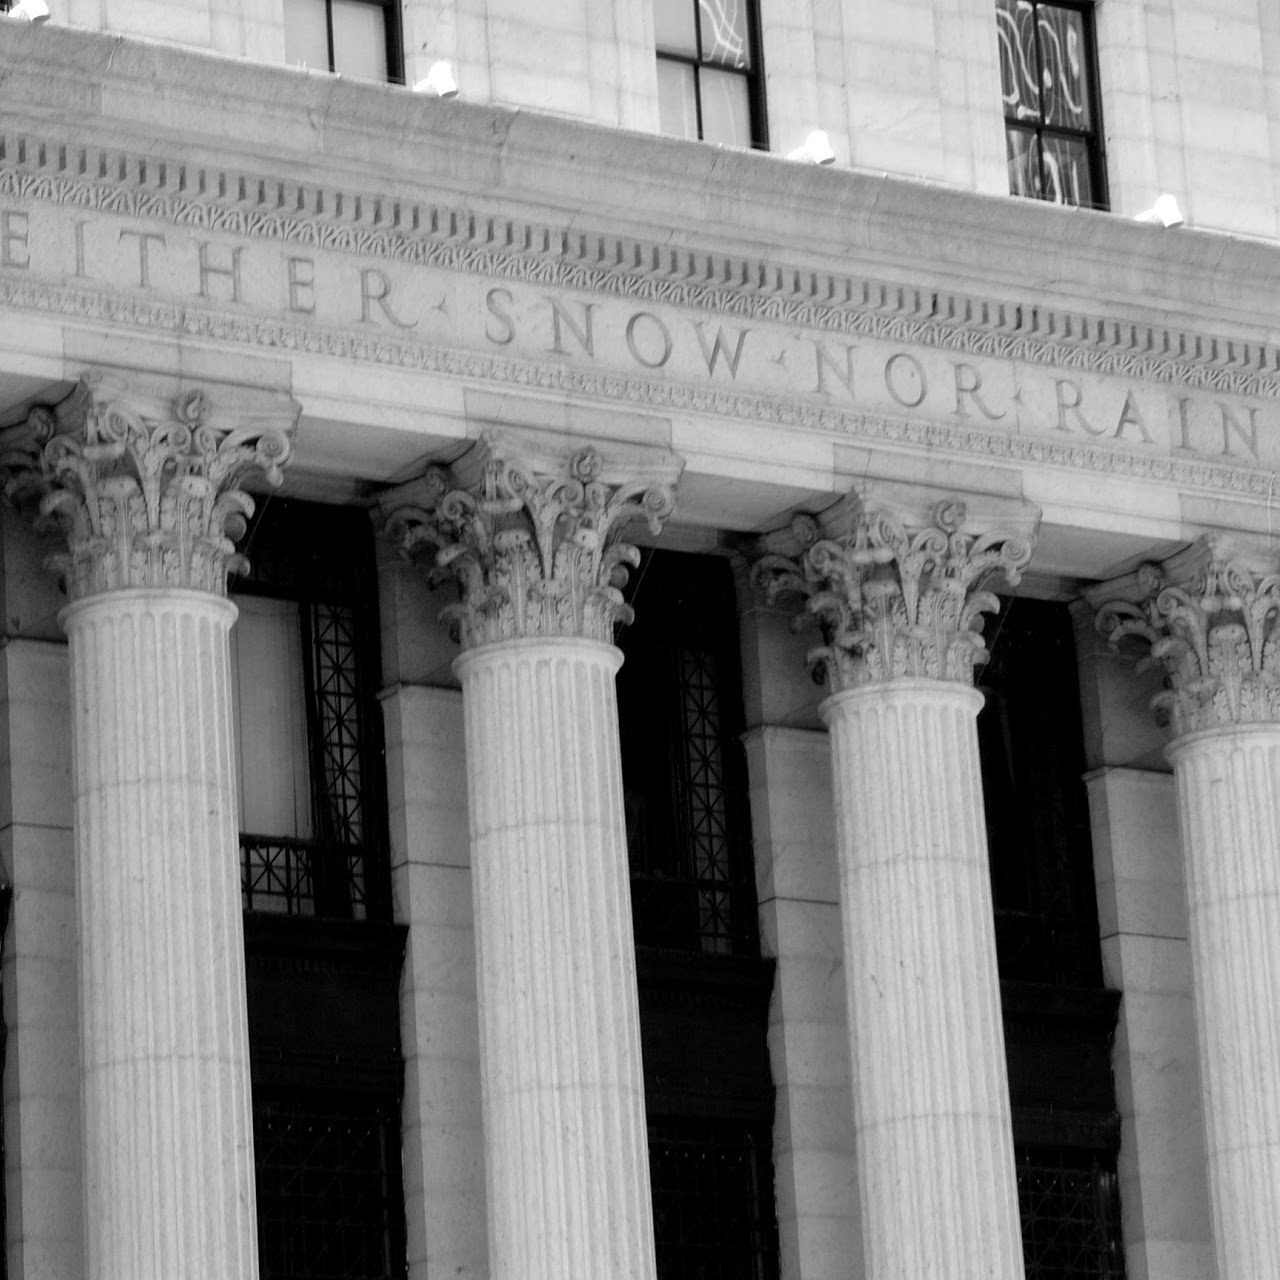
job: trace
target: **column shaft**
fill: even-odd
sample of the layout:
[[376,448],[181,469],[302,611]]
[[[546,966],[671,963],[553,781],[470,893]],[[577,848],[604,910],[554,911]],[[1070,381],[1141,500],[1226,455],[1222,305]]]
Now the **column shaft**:
[[976,726],[981,697],[965,684],[929,679],[901,679],[837,692],[821,708],[831,736],[857,1154],[863,1213],[865,1274],[878,1280],[1022,1280],[1023,1266]]
[[251,1280],[258,1275],[243,936],[237,850],[228,643],[235,606],[208,593],[143,587],[88,597],[65,610],[72,673],[75,830],[80,946],[85,1258],[87,1280]]
[[1210,1190],[1219,1280],[1268,1280],[1280,1274],[1280,975],[1280,723],[1262,723],[1203,730],[1176,740],[1168,752],[1175,766],[1187,890]]
[[573,637],[491,643],[466,652],[455,664],[463,684],[481,1030],[481,1061],[490,1237],[490,1280],[652,1280],[655,1269],[636,983],[614,678],[621,658],[614,646]]

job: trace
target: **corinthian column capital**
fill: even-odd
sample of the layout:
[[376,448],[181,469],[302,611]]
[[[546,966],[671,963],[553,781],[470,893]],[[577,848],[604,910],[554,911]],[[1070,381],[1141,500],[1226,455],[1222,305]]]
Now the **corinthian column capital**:
[[58,407],[37,406],[23,423],[0,432],[0,468],[5,472],[5,492],[14,499],[36,498],[40,520],[62,528],[68,549],[49,563],[62,577],[71,600],[135,587],[184,587],[225,596],[227,575],[244,562],[234,548],[255,505],[241,485],[253,474],[278,487],[291,452],[299,406],[285,395],[224,389],[215,394],[192,388],[168,399],[110,375],[91,375]]
[[1089,596],[1097,611],[1097,629],[1115,647],[1132,638],[1148,651],[1142,666],[1159,665],[1165,672],[1168,688],[1152,701],[1158,713],[1168,717],[1177,735],[1203,729],[1280,721],[1280,575],[1277,554],[1210,535],[1162,564],[1147,563],[1127,578],[1096,588]]
[[847,501],[821,519],[799,515],[785,537],[793,546],[763,555],[752,571],[755,581],[771,602],[786,594],[806,597],[796,625],[818,624],[823,642],[808,657],[830,682],[833,692],[901,678],[928,678],[969,683],[986,650],[981,633],[983,615],[998,608],[997,596],[985,588],[997,577],[1015,586],[1032,555],[1040,516],[1035,507],[1009,505],[970,521],[965,503],[953,498],[915,504],[874,500],[852,493]]
[[627,527],[642,520],[655,536],[673,509],[682,460],[669,453],[622,446],[604,455],[594,447],[544,452],[497,434],[488,434],[450,471],[432,467],[420,481],[384,499],[385,532],[406,554],[431,553],[433,577],[456,576],[462,599],[442,616],[455,625],[464,648],[519,638],[566,636],[612,642],[615,625],[630,621],[631,611],[621,595],[629,568],[639,563],[639,551],[620,537]]

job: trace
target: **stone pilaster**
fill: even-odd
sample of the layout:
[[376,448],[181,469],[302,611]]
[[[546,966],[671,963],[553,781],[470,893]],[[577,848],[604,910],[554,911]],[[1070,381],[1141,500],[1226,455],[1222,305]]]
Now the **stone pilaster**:
[[1280,577],[1273,571],[1278,559],[1209,538],[1164,566],[1146,565],[1128,581],[1099,591],[1098,628],[1116,644],[1136,640],[1165,671],[1167,689],[1155,699],[1156,709],[1175,729],[1168,755],[1174,766],[1186,887],[1214,1244],[1219,1280],[1258,1280],[1280,1274],[1280,1014],[1280,666]]
[[226,577],[253,501],[238,486],[251,471],[279,484],[296,411],[287,400],[254,422],[193,391],[166,402],[102,378],[84,382],[57,410],[39,409],[1,440],[12,495],[38,498],[41,518],[62,527],[67,551],[54,559],[71,599],[61,617],[69,639],[79,957],[85,1264],[88,1280],[252,1280],[257,1274],[254,1174],[228,644],[235,608],[226,598]]
[[618,538],[625,525],[642,517],[656,533],[673,506],[678,459],[613,458],[608,467],[594,449],[535,457],[499,438],[486,438],[453,474],[431,471],[412,496],[424,505],[393,508],[387,530],[408,551],[428,547],[435,571],[457,576],[461,602],[446,612],[465,648],[456,665],[463,689],[481,1035],[481,1065],[490,1241],[490,1280],[564,1280],[568,1277],[654,1280],[655,1260],[614,677],[621,657],[611,642],[614,625],[630,614],[620,588],[639,553]]
[[972,686],[973,665],[984,652],[981,617],[998,603],[983,587],[996,574],[1015,584],[1031,553],[1031,522],[1023,515],[1024,532],[967,533],[962,504],[941,502],[928,513],[874,508],[853,499],[838,517],[839,536],[825,536],[815,520],[801,519],[792,530],[801,547],[799,556],[767,555],[755,573],[772,598],[790,592],[807,597],[802,621],[818,621],[823,642],[810,654],[834,690],[820,708],[830,733],[865,1275],[882,1280],[943,1276],[957,1280],[1021,1280],[1023,1265],[976,724],[981,699]]

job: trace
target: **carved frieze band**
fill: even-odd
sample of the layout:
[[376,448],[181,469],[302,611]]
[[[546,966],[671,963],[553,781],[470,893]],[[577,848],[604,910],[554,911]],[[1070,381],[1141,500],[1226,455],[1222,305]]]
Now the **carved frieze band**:
[[789,266],[599,233],[575,231],[475,211],[423,204],[374,193],[356,194],[300,183],[11,133],[0,135],[0,196],[16,197],[503,279],[509,279],[940,349],[1261,398],[1280,398],[1280,352],[1272,347],[1183,331]]
[[1131,640],[1147,652],[1140,666],[1158,665],[1165,673],[1167,688],[1152,701],[1159,717],[1170,722],[1176,734],[1251,723],[1280,722],[1280,555],[1270,551],[1258,556],[1213,535],[1165,564],[1145,564],[1125,582],[1093,591],[1099,632],[1116,648]]
[[646,459],[612,457],[608,463],[595,448],[543,453],[494,433],[485,436],[452,472],[431,467],[420,481],[384,498],[385,534],[410,558],[425,557],[433,579],[457,578],[461,602],[443,611],[465,649],[506,640],[569,636],[611,643],[616,625],[631,621],[632,611],[622,595],[629,569],[640,562],[639,550],[619,537],[627,526],[643,521],[655,537],[674,508],[676,482],[683,464],[674,455],[646,451]]
[[1217,492],[1266,497],[1274,494],[1274,474],[1255,467],[1217,464],[1206,459],[1175,457],[1073,440],[996,432],[957,423],[939,423],[908,416],[897,418],[805,400],[684,384],[656,378],[599,372],[414,341],[389,333],[362,332],[128,297],[86,289],[0,277],[0,304],[280,350],[297,351],[643,405],[723,415],[745,420],[840,434],[851,439],[882,442],[989,457],[1003,461],[1078,468]]
[[753,568],[753,579],[771,602],[788,595],[806,598],[796,625],[818,624],[823,641],[808,656],[834,692],[901,678],[924,678],[970,683],[987,650],[982,635],[983,615],[998,608],[998,598],[986,588],[999,578],[1014,587],[1033,555],[1039,514],[1028,507],[1011,527],[969,531],[965,503],[955,499],[938,500],[924,516],[852,496],[838,518],[825,518],[826,527],[844,526],[834,537],[812,516],[796,516],[789,535],[802,547],[798,555],[764,554]]
[[6,495],[20,503],[34,499],[39,521],[60,527],[68,548],[48,565],[61,575],[71,600],[110,591],[140,587],[182,587],[225,596],[228,573],[244,564],[235,547],[255,504],[242,485],[253,474],[278,487],[291,453],[298,408],[291,400],[266,415],[229,411],[203,390],[189,389],[172,399],[157,399],[108,377],[96,375],[81,380],[73,394],[55,408],[38,405],[21,424],[0,430],[0,464]]

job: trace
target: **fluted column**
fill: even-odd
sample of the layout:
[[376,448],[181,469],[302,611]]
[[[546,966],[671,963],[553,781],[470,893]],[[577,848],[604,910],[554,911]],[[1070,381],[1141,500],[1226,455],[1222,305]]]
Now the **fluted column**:
[[1280,664],[1280,577],[1270,570],[1280,556],[1251,554],[1218,540],[1207,540],[1165,566],[1147,565],[1099,610],[1099,628],[1117,644],[1131,638],[1149,647],[1152,659],[1164,668],[1167,688],[1155,701],[1175,731],[1168,753],[1175,772],[1185,879],[1217,1280],[1267,1280],[1280,1274]]
[[258,1275],[249,1071],[228,646],[235,608],[225,597],[226,577],[251,501],[237,486],[247,471],[259,471],[278,484],[294,414],[286,408],[281,425],[226,425],[199,392],[169,404],[139,396],[133,388],[100,380],[84,383],[57,411],[41,410],[4,440],[11,493],[39,495],[42,518],[62,525],[68,552],[55,560],[71,600],[61,616],[69,641],[73,720],[73,776],[79,957],[85,1257],[87,1280],[253,1280]]
[[431,472],[417,495],[426,505],[393,510],[388,529],[409,550],[427,546],[437,568],[457,575],[462,602],[447,612],[465,647],[455,666],[463,687],[481,1034],[482,1095],[492,1280],[654,1280],[655,1266],[637,996],[614,677],[622,658],[611,642],[614,624],[630,615],[619,589],[638,553],[617,539],[625,523],[644,516],[655,533],[671,509],[678,461],[664,455],[652,465],[616,457],[608,468],[594,450],[540,457],[489,436],[451,476]]
[[865,1275],[880,1280],[1019,1280],[1024,1275],[976,723],[982,697],[972,688],[972,665],[984,655],[980,617],[997,603],[981,586],[997,573],[1014,582],[1030,557],[1031,538],[1012,534],[968,535],[962,505],[941,502],[928,514],[872,508],[854,500],[841,515],[842,535],[827,538],[813,521],[799,521],[794,531],[803,548],[799,557],[765,556],[757,576],[773,597],[790,591],[808,596],[805,618],[819,622],[824,642],[812,655],[834,690],[820,708],[830,732]]

